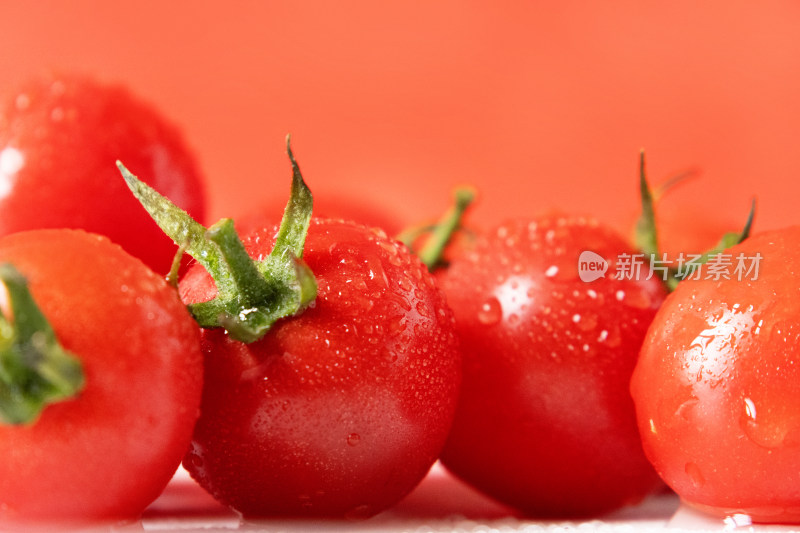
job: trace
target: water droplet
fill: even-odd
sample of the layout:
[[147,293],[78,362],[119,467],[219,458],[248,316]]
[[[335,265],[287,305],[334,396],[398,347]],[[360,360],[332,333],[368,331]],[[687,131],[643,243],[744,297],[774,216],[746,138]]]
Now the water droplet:
[[187,455],[187,461],[190,467],[196,469],[201,469],[204,465],[204,461],[202,457],[196,453],[192,452]]
[[761,407],[752,398],[744,397],[740,425],[745,434],[754,443],[765,448],[772,449],[800,445],[800,428],[795,417],[785,415],[785,405],[777,405],[773,404],[767,407]]
[[63,120],[65,115],[64,111],[61,107],[57,107],[51,110],[50,119],[54,122],[59,122]]
[[16,97],[15,104],[18,110],[23,111],[29,107],[30,103],[30,95],[22,93]]
[[580,320],[576,322],[579,329],[583,331],[590,331],[594,329],[597,325],[598,320],[596,315],[590,314],[588,315],[582,315]]
[[621,335],[619,327],[615,325],[609,332],[605,340],[607,346],[612,347],[616,347],[620,345],[622,341]]
[[493,325],[498,323],[502,317],[502,310],[501,305],[498,299],[494,297],[491,297],[483,303],[478,313],[478,321],[485,325]]
[[545,272],[545,276],[550,278],[554,277],[558,274],[559,268],[555,265],[551,265],[551,266],[547,268]]
[[347,444],[351,446],[356,446],[360,443],[361,439],[360,435],[357,433],[352,433],[348,435],[347,440]]
[[371,517],[374,514],[371,506],[366,504],[356,506],[356,507],[345,513],[345,518],[349,520],[364,520]]
[[624,297],[626,296],[626,302],[631,306],[638,309],[646,309],[652,306],[652,298],[649,293],[645,290],[638,290],[625,294]]
[[695,408],[699,401],[697,398],[692,398],[692,399],[685,401],[677,408],[674,415],[679,417],[686,421],[690,421],[691,416]]
[[625,291],[621,290],[617,290],[615,294],[616,299],[617,301],[621,301],[625,298],[626,294]]
[[705,483],[705,479],[698,465],[694,462],[690,462],[685,464],[685,472],[689,477],[692,483],[697,487],[702,487]]

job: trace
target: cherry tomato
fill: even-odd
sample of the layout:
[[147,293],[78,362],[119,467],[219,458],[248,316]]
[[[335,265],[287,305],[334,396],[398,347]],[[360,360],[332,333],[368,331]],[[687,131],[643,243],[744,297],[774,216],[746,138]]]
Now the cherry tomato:
[[14,93],[0,109],[0,235],[28,229],[70,227],[106,235],[159,273],[167,274],[176,249],[172,242],[142,210],[120,179],[114,161],[119,160],[148,178],[150,184],[198,219],[205,217],[205,199],[202,180],[197,163],[177,129],[152,107],[138,99],[121,86],[104,85],[89,78],[72,76],[54,76],[33,80]]
[[759,522],[800,522],[800,486],[796,481],[800,462],[800,351],[798,321],[800,303],[794,296],[800,289],[797,271],[800,227],[755,235],[719,256],[728,264],[719,280],[713,270],[698,269],[698,280],[691,277],[681,282],[659,311],[646,338],[633,377],[631,387],[646,453],[664,480],[689,504],[720,515],[742,513]]
[[[186,468],[213,496],[247,516],[281,515],[367,517],[391,506],[411,490],[421,480],[438,457],[452,422],[460,379],[460,361],[451,313],[428,271],[404,246],[367,227],[338,221],[314,219],[308,232],[303,259],[315,275],[318,289],[315,303],[298,315],[277,321],[263,339],[247,344],[232,340],[223,329],[208,329],[202,334],[206,361],[206,381],[201,411],[191,450],[183,462]],[[179,285],[185,303],[209,301],[217,290],[203,267],[191,268]],[[243,240],[252,257],[269,254],[276,230],[262,230]]]
[[[454,425],[442,456],[443,464],[459,477],[494,498],[525,513],[542,517],[567,517],[595,515],[641,499],[658,485],[657,476],[643,455],[628,384],[645,331],[666,294],[658,275],[647,280],[645,270],[634,280],[617,275],[617,257],[633,253],[622,238],[591,219],[549,216],[506,223],[478,239],[473,249],[454,259],[442,276],[442,287],[454,312],[464,363],[463,385]],[[579,277],[579,253],[590,250],[609,263],[603,278],[584,282]]]
[[0,239],[0,263],[10,262],[27,279],[30,291],[64,348],[80,359],[86,383],[75,397],[47,405],[36,420],[26,424],[0,424],[0,519],[6,521],[37,519],[117,519],[137,517],[164,489],[188,448],[193,427],[198,415],[202,384],[202,357],[196,324],[173,288],[139,261],[105,238],[76,229],[23,231]]

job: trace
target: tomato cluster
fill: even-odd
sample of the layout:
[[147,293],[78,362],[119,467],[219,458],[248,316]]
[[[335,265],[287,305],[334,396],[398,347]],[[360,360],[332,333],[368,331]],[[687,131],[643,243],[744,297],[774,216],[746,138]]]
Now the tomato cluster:
[[[29,85],[7,103],[0,116],[0,281],[6,287],[0,310],[0,520],[135,518],[160,494],[180,464],[215,498],[246,516],[366,518],[393,506],[421,481],[435,461],[477,489],[528,516],[552,518],[596,517],[647,497],[665,481],[688,503],[715,513],[745,513],[760,521],[800,521],[794,470],[800,461],[800,373],[793,244],[800,239],[799,229],[765,234],[725,250],[731,256],[764,257],[764,267],[751,279],[682,280],[675,290],[651,270],[627,276],[621,265],[640,251],[596,219],[558,214],[514,220],[454,240],[473,193],[464,193],[427,240],[414,230],[405,244],[373,226],[387,226],[355,203],[321,202],[334,218],[312,217],[313,199],[287,142],[292,172],[291,193],[281,219],[274,211],[250,216],[237,226],[229,219],[203,226],[205,200],[198,166],[174,126],[123,89],[76,77],[55,77]],[[657,252],[655,229],[644,223],[643,252]],[[655,218],[642,174],[645,222]],[[196,260],[188,269],[180,267],[184,252]],[[587,253],[592,261],[588,277],[582,262]]]

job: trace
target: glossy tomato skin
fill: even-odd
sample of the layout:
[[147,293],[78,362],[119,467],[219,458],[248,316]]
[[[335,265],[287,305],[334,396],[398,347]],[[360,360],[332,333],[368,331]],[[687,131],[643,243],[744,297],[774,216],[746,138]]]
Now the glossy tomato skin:
[[[657,315],[648,334],[632,380],[632,389],[645,450],[661,476],[687,503],[719,515],[745,513],[758,522],[800,522],[800,486],[796,480],[800,461],[800,304],[795,295],[800,291],[800,275],[797,248],[800,237],[800,227],[757,235],[726,251],[732,260],[729,279],[684,280],[669,297]],[[740,276],[733,270],[741,253],[747,267],[758,262],[758,269]],[[762,260],[750,261],[760,253]]]
[[104,234],[162,275],[168,272],[176,247],[140,206],[121,178],[115,162],[121,160],[131,171],[200,221],[205,217],[205,195],[202,177],[196,161],[177,128],[151,106],[137,98],[122,86],[106,85],[90,78],[71,75],[54,75],[33,80],[11,93],[0,110],[0,235],[31,229],[69,227]]
[[[455,260],[442,277],[443,288],[455,315],[464,363],[462,391],[453,429],[442,456],[443,464],[456,475],[496,499],[529,515],[558,518],[597,515],[641,499],[659,484],[642,451],[628,387],[630,376],[647,327],[666,293],[656,276],[647,281],[645,270],[640,280],[615,279],[617,256],[632,252],[620,237],[592,220],[576,217],[547,216],[536,219],[508,222],[478,240],[474,248]],[[578,279],[578,255],[587,249],[610,261],[605,277],[589,282]]]
[[[222,330],[208,330],[202,335],[206,362],[206,387],[192,448],[183,463],[195,479],[219,500],[247,516],[319,516],[361,518],[375,514],[398,501],[420,481],[438,457],[451,424],[460,380],[460,364],[451,312],[426,269],[404,246],[364,226],[329,220],[313,220],[302,256],[317,278],[318,294],[315,304],[298,315],[278,322],[263,340],[247,345],[229,339]],[[204,270],[198,267],[189,271],[180,286],[186,302],[207,301],[216,291]],[[258,231],[244,242],[253,257],[270,252],[275,231]]]
[[0,238],[0,262],[11,262],[28,279],[31,292],[63,345],[83,362],[85,386],[75,398],[48,406],[33,424],[18,426],[0,425],[0,521],[123,519],[135,518],[160,494],[176,470],[188,446],[198,413],[202,386],[202,357],[196,325],[175,291],[145,265],[105,238],[78,230],[34,230]]

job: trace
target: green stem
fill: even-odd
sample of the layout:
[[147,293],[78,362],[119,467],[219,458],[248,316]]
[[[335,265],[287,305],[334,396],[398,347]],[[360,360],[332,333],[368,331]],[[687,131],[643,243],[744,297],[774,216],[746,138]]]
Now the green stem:
[[640,153],[640,193],[642,214],[636,225],[635,243],[638,249],[648,255],[653,255],[657,254],[659,250],[655,214],[654,197],[646,178],[645,156],[644,149]]
[[290,196],[272,252],[260,261],[250,258],[230,219],[224,219],[207,229],[167,199],[139,180],[118,161],[118,167],[132,192],[161,228],[177,244],[204,266],[216,283],[218,296],[209,301],[189,305],[189,309],[200,326],[207,328],[226,327],[231,338],[250,343],[262,338],[277,320],[296,314],[316,299],[316,284],[313,274],[301,259],[313,207],[313,197],[303,179],[291,149],[290,140],[287,136],[287,149],[292,166],[292,184]]
[[[660,193],[654,194],[650,188],[646,178],[644,150],[640,154],[640,190],[642,213],[636,225],[635,242],[638,249],[647,256],[660,260],[660,249],[658,244],[657,229],[655,214],[655,202]],[[711,257],[722,252],[726,249],[745,240],[750,233],[754,219],[756,204],[754,199],[743,230],[738,233],[728,233],[723,236],[716,246],[700,255],[692,264],[699,266],[708,262]],[[668,271],[664,284],[669,291],[673,291],[684,276],[679,275],[678,270],[673,268]],[[674,179],[683,180],[693,174],[687,173]]]
[[460,227],[465,213],[476,197],[474,189],[467,187],[457,188],[454,194],[454,203],[435,225],[414,229],[409,229],[397,237],[411,248],[418,237],[430,231],[429,236],[421,248],[417,251],[417,255],[426,267],[432,271],[441,266],[444,253],[454,234]]
[[0,313],[0,420],[9,424],[26,424],[34,422],[47,405],[74,397],[83,388],[85,379],[80,361],[60,345],[50,324],[39,308],[29,291],[26,279],[10,264],[1,264],[0,269],[0,280],[6,287],[14,319],[13,323]]

